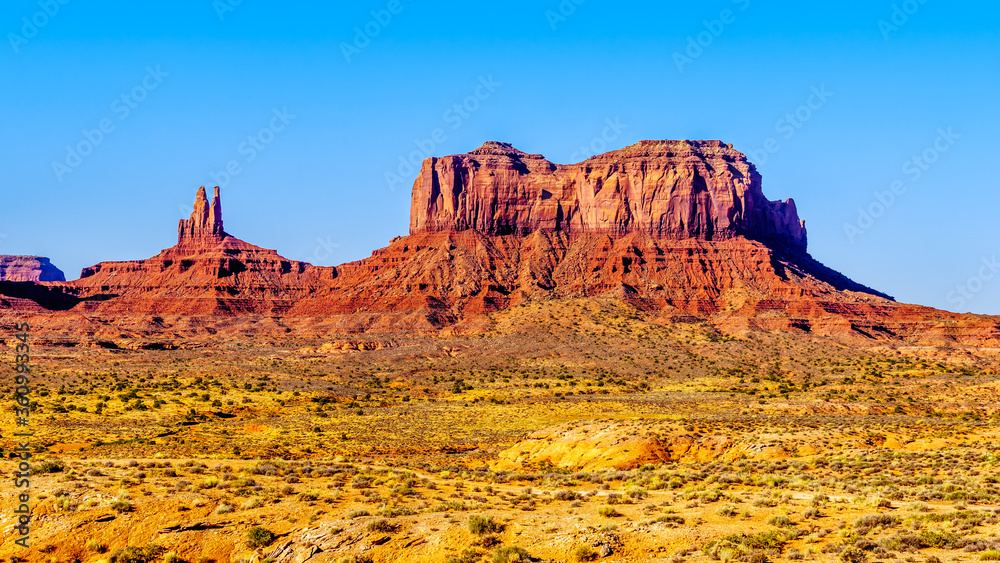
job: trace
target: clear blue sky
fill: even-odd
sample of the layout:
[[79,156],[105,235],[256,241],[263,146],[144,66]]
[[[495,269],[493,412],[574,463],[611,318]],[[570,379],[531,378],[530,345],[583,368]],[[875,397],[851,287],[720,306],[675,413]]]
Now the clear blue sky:
[[[47,255],[72,278],[97,261],[146,258],[175,243],[177,220],[189,212],[195,190],[232,162],[240,170],[224,187],[226,231],[291,258],[329,266],[364,257],[408,230],[409,192],[415,172],[391,188],[385,174],[400,172],[400,157],[465,153],[487,140],[502,140],[560,163],[583,159],[582,147],[616,149],[643,139],[723,139],[757,159],[769,199],[794,198],[808,227],[812,256],[855,279],[906,301],[962,311],[1000,314],[1000,274],[983,265],[1000,253],[998,150],[1000,82],[999,8],[993,2],[848,1],[815,3],[720,0],[693,3],[576,1],[451,2],[368,0],[349,3],[185,0],[132,3],[67,0],[7,0],[0,9],[0,110],[2,114],[0,253]],[[67,145],[90,154],[67,155]],[[879,216],[858,218],[861,207]]]

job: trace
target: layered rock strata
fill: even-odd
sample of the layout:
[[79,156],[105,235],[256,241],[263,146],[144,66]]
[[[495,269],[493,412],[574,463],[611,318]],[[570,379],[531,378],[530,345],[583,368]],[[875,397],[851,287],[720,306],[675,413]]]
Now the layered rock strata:
[[49,258],[37,256],[22,256],[0,255],[0,281],[19,282],[36,282],[65,281],[64,273],[50,262]]
[[720,141],[644,141],[617,151],[609,152],[572,165],[557,165],[536,154],[527,154],[505,143],[489,142],[469,153],[425,160],[412,192],[410,233],[474,230],[487,235],[524,234],[540,230],[576,234],[597,232],[618,236],[633,232],[644,233],[658,239],[715,241],[743,237],[802,252],[806,251],[806,230],[791,199],[774,203],[763,196],[761,176],[743,154]]

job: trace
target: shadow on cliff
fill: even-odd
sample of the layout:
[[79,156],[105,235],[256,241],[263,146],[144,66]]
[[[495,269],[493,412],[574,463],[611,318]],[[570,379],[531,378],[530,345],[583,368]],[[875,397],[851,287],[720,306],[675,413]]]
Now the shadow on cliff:
[[82,298],[69,293],[68,288],[61,286],[51,286],[33,282],[18,282],[0,281],[0,301],[4,298],[22,299],[31,301],[43,308],[50,311],[67,311],[84,301],[104,301],[118,296],[116,295],[98,295]]
[[868,294],[892,301],[896,301],[894,297],[854,281],[837,271],[824,265],[813,258],[807,253],[791,250],[784,246],[771,243],[770,247],[773,252],[772,257],[772,265],[779,276],[787,279],[786,268],[792,268],[803,274],[811,276],[834,287],[837,291],[847,291]]

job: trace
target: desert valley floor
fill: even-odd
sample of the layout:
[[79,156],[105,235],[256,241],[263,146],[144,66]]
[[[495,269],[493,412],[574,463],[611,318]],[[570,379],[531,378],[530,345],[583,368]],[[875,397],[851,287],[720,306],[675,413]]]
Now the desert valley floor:
[[[238,324],[195,329],[175,346],[112,345],[105,341],[48,339],[33,348],[36,375],[32,489],[37,502],[30,558],[14,548],[11,514],[3,514],[3,561],[215,562],[564,561],[843,561],[968,562],[1000,559],[999,349],[954,344],[916,345],[897,340],[839,339],[787,332],[722,333],[703,321],[651,315],[613,297],[528,303],[489,315],[490,329],[470,335],[377,334],[338,338],[245,337]],[[13,420],[4,418],[2,447],[6,458],[15,447]],[[3,506],[14,506],[13,487],[3,487]],[[2,471],[12,477],[18,464],[8,459]]]

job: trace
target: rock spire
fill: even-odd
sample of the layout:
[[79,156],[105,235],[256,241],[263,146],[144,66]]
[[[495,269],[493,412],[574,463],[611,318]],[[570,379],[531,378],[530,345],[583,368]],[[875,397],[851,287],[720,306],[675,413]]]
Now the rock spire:
[[221,239],[227,236],[223,228],[222,209],[221,204],[220,189],[217,185],[214,189],[214,195],[211,205],[209,205],[204,187],[200,187],[196,195],[193,212],[190,218],[179,222],[178,231],[178,244],[182,243],[186,240],[215,239]]

